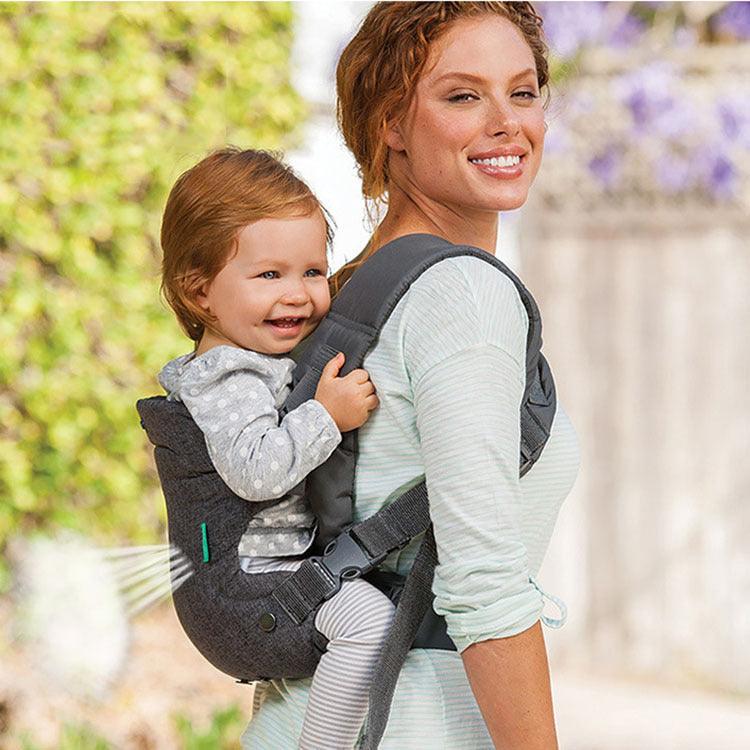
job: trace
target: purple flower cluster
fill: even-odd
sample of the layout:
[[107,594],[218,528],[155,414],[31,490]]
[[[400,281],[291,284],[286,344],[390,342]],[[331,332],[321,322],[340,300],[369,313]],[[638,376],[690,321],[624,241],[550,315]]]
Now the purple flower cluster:
[[613,3],[596,0],[592,2],[539,2],[536,6],[545,21],[543,26],[548,43],[554,53],[564,58],[572,57],[584,46],[604,44],[619,48],[631,46],[639,41],[646,29],[646,24],[639,18],[628,13],[628,6],[623,3]]
[[[656,61],[612,80],[610,89],[613,101],[621,103],[628,116],[622,127],[592,153],[586,163],[589,172],[604,189],[615,190],[621,182],[627,157],[634,153],[649,166],[656,182],[666,193],[674,195],[697,189],[706,190],[718,200],[730,200],[735,196],[741,176],[735,162],[737,150],[750,150],[750,101],[740,98],[719,97],[719,104],[708,102],[705,107],[683,82],[677,69],[668,61]],[[560,116],[554,119],[544,148],[550,155],[567,153],[575,148],[574,133],[589,126],[602,102],[598,100],[592,108],[590,92],[584,90],[577,94],[573,89]]]
[[588,169],[606,189],[610,189],[615,188],[620,179],[622,167],[622,151],[614,145],[608,145],[604,151],[594,156],[588,163]]
[[635,134],[639,136],[657,130],[663,135],[670,129],[675,121],[672,116],[678,100],[673,95],[679,81],[674,66],[665,61],[655,61],[626,74],[613,81],[614,90],[619,99],[625,103],[632,116]]
[[722,98],[717,106],[717,112],[723,136],[729,141],[739,144],[744,148],[750,150],[750,99],[745,96],[728,95],[726,98]]
[[750,104],[743,98],[721,99],[702,108],[690,95],[673,65],[665,61],[655,61],[613,81],[615,93],[626,106],[631,116],[634,141],[649,138],[659,143],[660,149],[654,165],[656,179],[662,188],[671,193],[677,193],[699,187],[705,188],[717,199],[731,199],[735,192],[739,175],[730,154],[732,143],[736,143],[745,148],[750,148]]
[[[729,87],[715,92],[708,101],[696,97],[685,84],[678,69],[670,62],[658,59],[611,80],[611,93],[629,115],[624,128],[596,151],[587,162],[589,173],[606,189],[615,189],[620,183],[627,154],[634,152],[651,167],[656,183],[667,193],[675,194],[695,190],[706,190],[717,200],[730,200],[736,195],[741,176],[736,163],[737,150],[750,150],[750,100]],[[565,57],[572,56],[586,45],[600,45],[619,48],[637,44],[646,30],[645,21],[629,13],[629,4],[598,2],[562,2],[558,3],[539,3],[550,45],[553,51]],[[589,91],[576,92],[573,80],[570,99],[548,147],[552,153],[569,148],[578,122],[593,115],[601,102],[596,103],[592,113]],[[750,39],[750,2],[727,3],[715,18],[717,27],[741,39]],[[695,37],[684,34],[675,44],[692,44]],[[661,3],[648,3],[658,13]]]
[[729,2],[716,18],[716,29],[741,40],[745,40],[750,39],[750,2]]

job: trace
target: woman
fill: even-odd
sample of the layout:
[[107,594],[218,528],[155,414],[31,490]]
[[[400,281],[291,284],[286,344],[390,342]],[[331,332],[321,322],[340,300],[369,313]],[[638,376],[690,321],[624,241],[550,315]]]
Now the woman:
[[[443,260],[424,273],[403,297],[364,363],[377,387],[381,406],[359,433],[355,520],[367,518],[425,474],[439,557],[434,579],[435,609],[444,616],[459,652],[412,649],[402,671],[381,749],[389,750],[417,748],[547,750],[557,748],[546,654],[541,627],[543,596],[535,581],[560,506],[572,485],[579,465],[575,433],[559,403],[549,440],[537,464],[519,481],[519,408],[525,380],[526,312],[511,281],[479,259],[466,257]],[[366,197],[387,201],[387,213],[361,256],[331,279],[335,291],[367,256],[396,238],[422,232],[494,253],[500,211],[521,207],[541,163],[545,128],[541,94],[548,77],[540,20],[529,3],[378,3],[342,55],[337,71],[340,121],[345,140],[359,162]],[[243,737],[244,748],[263,750],[294,748],[310,682],[291,681],[276,685]],[[413,562],[415,543],[388,559],[384,567],[404,574]]]

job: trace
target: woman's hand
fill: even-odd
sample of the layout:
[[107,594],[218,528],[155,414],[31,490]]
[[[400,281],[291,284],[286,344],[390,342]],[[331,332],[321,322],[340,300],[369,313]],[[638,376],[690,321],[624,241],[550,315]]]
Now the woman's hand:
[[342,378],[337,376],[345,361],[345,355],[340,352],[324,366],[316,391],[315,397],[327,410],[342,433],[358,428],[367,421],[370,412],[380,404],[367,370],[357,368]]

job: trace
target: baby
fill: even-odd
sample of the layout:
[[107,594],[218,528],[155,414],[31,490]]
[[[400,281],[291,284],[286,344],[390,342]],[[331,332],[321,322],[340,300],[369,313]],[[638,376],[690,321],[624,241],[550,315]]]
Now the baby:
[[[326,259],[330,230],[320,204],[307,186],[287,167],[267,152],[226,148],[213,153],[179,177],[168,198],[162,223],[163,292],[185,332],[195,343],[195,350],[168,363],[158,376],[170,399],[182,401],[205,436],[208,453],[219,475],[233,492],[251,502],[280,499],[254,516],[240,541],[238,563],[247,574],[298,569],[315,536],[315,519],[304,498],[304,477],[328,458],[345,432],[360,427],[379,402],[366,370],[357,369],[339,378],[345,355],[339,354],[324,367],[315,395],[279,420],[278,412],[289,393],[294,362],[286,355],[315,329],[330,307]],[[318,609],[314,625],[330,641],[314,675],[299,747],[312,750],[354,747],[364,717],[371,675],[393,617],[394,606],[384,594],[363,580],[346,581],[338,592]]]

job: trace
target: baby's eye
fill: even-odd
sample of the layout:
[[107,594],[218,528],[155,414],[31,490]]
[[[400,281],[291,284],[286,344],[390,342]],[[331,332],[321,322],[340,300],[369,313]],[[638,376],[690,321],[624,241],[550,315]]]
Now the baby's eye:
[[311,274],[309,275],[316,276],[323,275],[323,272],[319,269],[310,269],[304,273],[306,273],[306,275]]
[[267,271],[258,275],[259,278],[268,279],[270,280],[278,277],[278,275],[279,275],[277,271]]

